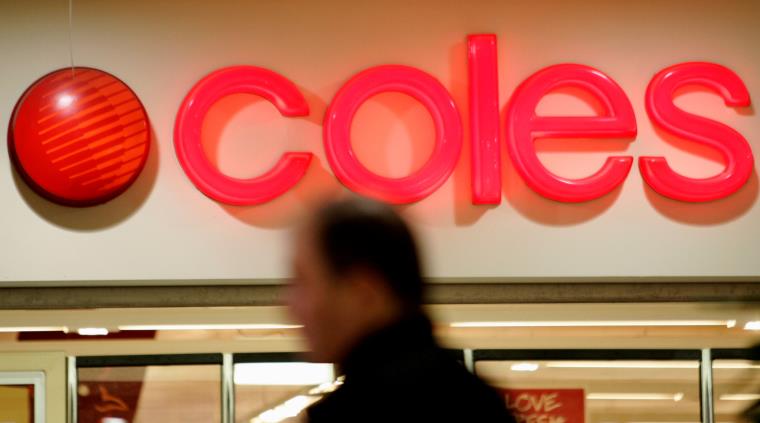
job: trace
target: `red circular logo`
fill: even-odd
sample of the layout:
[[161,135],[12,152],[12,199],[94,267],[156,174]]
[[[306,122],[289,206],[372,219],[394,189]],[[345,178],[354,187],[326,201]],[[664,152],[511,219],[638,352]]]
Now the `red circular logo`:
[[40,195],[54,202],[69,206],[92,206],[111,200],[126,190],[137,178],[147,159],[150,141],[148,117],[143,106],[133,91],[122,81],[110,74],[96,69],[77,67],[57,70],[43,77],[30,86],[17,103],[10,122],[8,141],[11,159],[23,179]]

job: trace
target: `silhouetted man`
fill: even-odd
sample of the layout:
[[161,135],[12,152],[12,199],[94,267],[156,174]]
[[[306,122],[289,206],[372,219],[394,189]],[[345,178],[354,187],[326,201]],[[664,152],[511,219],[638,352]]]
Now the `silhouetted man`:
[[404,421],[427,422],[515,422],[498,393],[469,372],[434,341],[431,323],[422,311],[423,283],[416,244],[408,226],[389,206],[365,199],[352,198],[328,204],[317,211],[296,234],[293,259],[294,278],[289,288],[288,301],[291,312],[297,321],[304,325],[304,333],[314,361],[337,363],[345,376],[343,385],[307,410],[309,422],[395,422]]

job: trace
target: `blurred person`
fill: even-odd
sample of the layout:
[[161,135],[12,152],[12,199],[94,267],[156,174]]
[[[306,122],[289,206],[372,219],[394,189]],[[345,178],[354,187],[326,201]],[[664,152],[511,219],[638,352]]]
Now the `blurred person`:
[[440,347],[433,338],[431,322],[421,308],[424,284],[416,244],[409,227],[390,206],[366,199],[353,198],[328,203],[314,213],[296,233],[293,251],[293,280],[288,289],[287,300],[291,315],[302,325],[312,361],[336,363],[345,378],[343,385],[306,410],[309,422],[395,422],[404,421],[427,422],[447,421],[468,422],[515,422],[501,396],[469,371],[449,353]]

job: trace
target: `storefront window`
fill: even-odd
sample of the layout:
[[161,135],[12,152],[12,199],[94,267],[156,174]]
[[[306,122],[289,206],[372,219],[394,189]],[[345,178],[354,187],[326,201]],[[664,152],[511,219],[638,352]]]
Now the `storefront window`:
[[[760,361],[734,360],[714,360],[713,367],[715,421],[719,423],[727,422],[734,422],[738,423],[744,421],[743,414],[752,407],[760,406]],[[756,409],[754,413],[760,413],[760,409]]]
[[221,422],[221,367],[217,365],[163,365],[158,366],[101,367],[83,368],[78,369],[77,407],[79,423],[152,423],[157,422],[168,423]]
[[326,393],[335,389],[340,382],[335,380],[333,366],[329,364],[294,362],[270,363],[237,363],[234,368],[236,423],[279,422],[298,417],[304,409],[318,400]]
[[616,360],[612,361],[593,360],[583,361],[475,361],[476,373],[501,391],[508,405],[522,422],[570,423],[583,422],[597,423],[700,422],[699,361],[647,361],[643,360],[625,361]]

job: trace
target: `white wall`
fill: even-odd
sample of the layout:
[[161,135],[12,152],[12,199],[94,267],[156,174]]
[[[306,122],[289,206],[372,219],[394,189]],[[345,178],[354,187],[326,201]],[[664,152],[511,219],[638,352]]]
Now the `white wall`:
[[[14,175],[4,143],[0,143],[0,286],[56,284],[222,282],[229,279],[261,284],[287,275],[287,233],[293,218],[324,194],[341,190],[324,157],[321,135],[322,114],[336,91],[351,75],[373,65],[395,63],[416,66],[436,76],[451,91],[467,124],[467,83],[465,42],[467,34],[492,32],[498,35],[501,103],[505,104],[514,88],[529,75],[550,63],[573,62],[594,66],[612,76],[627,93],[636,112],[639,134],[635,141],[539,142],[540,156],[550,169],[569,177],[592,174],[609,154],[665,155],[676,169],[689,176],[708,176],[723,169],[715,153],[686,143],[665,141],[655,131],[644,110],[644,92],[651,77],[663,67],[684,61],[705,60],[726,65],[741,76],[754,99],[760,99],[760,2],[663,1],[659,2],[561,1],[393,1],[375,2],[337,1],[74,1],[73,49],[75,64],[100,68],[122,78],[141,98],[152,122],[155,140],[147,167],[131,190],[106,205],[83,210],[59,207],[37,197]],[[697,205],[668,201],[646,187],[635,166],[622,188],[601,199],[575,206],[546,200],[526,188],[503,151],[505,197],[499,207],[473,206],[469,200],[469,150],[465,148],[455,174],[437,193],[421,202],[401,209],[417,226],[425,247],[429,275],[441,281],[587,279],[739,279],[760,277],[760,208],[756,206],[758,183],[756,173],[741,191],[722,201]],[[294,81],[304,92],[312,110],[309,118],[283,120],[270,104],[240,95],[222,101],[208,117],[204,143],[223,171],[238,177],[254,176],[269,168],[285,149],[314,151],[317,159],[297,188],[269,204],[255,207],[232,207],[215,203],[196,190],[177,163],[172,142],[173,123],[179,104],[195,82],[210,71],[237,63],[269,67]],[[34,79],[69,64],[67,1],[58,1],[0,2],[0,116],[6,124],[18,98]],[[367,103],[354,123],[355,147],[370,168],[391,176],[403,175],[423,163],[430,149],[434,129],[422,106],[400,95],[388,94]],[[679,106],[729,124],[745,136],[760,156],[760,118],[753,109],[737,113],[712,94],[696,91],[679,97]],[[590,107],[571,96],[556,94],[541,104],[542,112],[583,113]]]

